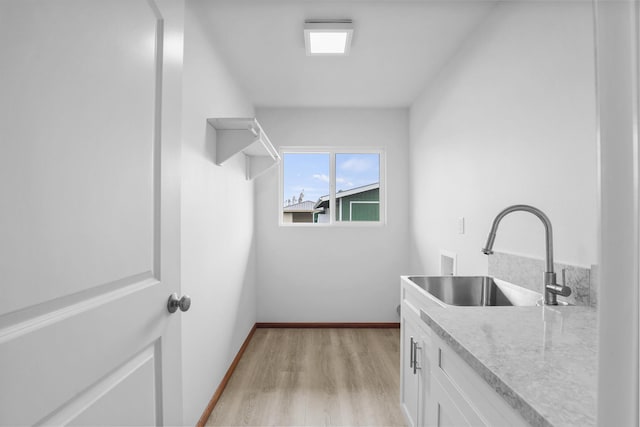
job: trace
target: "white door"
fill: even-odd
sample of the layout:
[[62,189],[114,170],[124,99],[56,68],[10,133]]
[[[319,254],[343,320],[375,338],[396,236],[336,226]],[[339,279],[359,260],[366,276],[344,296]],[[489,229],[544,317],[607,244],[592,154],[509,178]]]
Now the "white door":
[[183,2],[173,0],[0,0],[0,425],[146,425],[181,424],[180,335],[180,311],[171,315],[166,310],[167,297],[179,290],[179,171]]

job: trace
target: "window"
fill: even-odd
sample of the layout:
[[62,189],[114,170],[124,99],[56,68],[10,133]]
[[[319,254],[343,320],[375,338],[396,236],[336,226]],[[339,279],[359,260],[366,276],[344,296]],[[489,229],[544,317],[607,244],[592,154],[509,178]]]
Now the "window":
[[282,149],[280,205],[280,223],[284,225],[295,224],[317,225],[358,224],[380,224],[384,222],[384,153],[380,150],[311,149]]

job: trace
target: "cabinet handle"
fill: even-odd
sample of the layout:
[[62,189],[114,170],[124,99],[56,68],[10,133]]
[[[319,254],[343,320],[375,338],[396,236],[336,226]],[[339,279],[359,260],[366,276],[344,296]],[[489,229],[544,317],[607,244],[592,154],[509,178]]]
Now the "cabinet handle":
[[412,337],[410,337],[410,367],[411,369],[414,365],[414,338]]
[[422,369],[417,365],[417,350],[422,348],[417,345],[417,342],[414,341],[413,346],[413,372],[414,376],[416,374],[418,369]]

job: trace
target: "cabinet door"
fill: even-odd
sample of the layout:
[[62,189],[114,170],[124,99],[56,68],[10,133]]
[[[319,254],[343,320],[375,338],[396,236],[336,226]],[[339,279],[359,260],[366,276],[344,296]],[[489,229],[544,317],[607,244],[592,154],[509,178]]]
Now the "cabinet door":
[[454,401],[444,390],[438,380],[432,381],[432,398],[429,407],[425,409],[428,411],[425,425],[441,427],[458,427],[476,425],[481,425],[469,421],[464,415],[461,409],[456,405]]
[[416,352],[417,365],[419,369],[417,371],[418,374],[419,388],[418,422],[420,426],[424,426],[428,425],[429,413],[430,409],[427,402],[432,399],[431,380],[432,375],[431,364],[432,341],[429,332],[421,326],[420,329],[420,338],[418,342],[418,348]]
[[410,426],[414,427],[418,426],[419,390],[419,386],[420,370],[416,370],[414,374],[413,363],[412,343],[420,339],[420,330],[416,324],[415,320],[403,310],[401,325],[401,403]]

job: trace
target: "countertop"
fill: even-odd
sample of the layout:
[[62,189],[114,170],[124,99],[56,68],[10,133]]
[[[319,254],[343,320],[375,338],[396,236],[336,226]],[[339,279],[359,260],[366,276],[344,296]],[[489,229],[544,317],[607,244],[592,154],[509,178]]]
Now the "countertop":
[[596,426],[597,356],[597,318],[596,309],[576,306],[546,307],[430,307],[420,311],[422,320],[461,357],[525,419],[533,426]]

